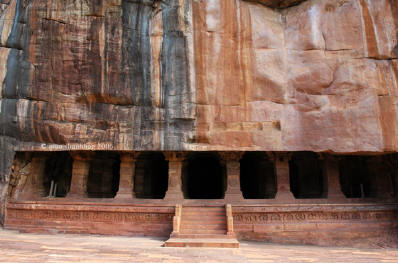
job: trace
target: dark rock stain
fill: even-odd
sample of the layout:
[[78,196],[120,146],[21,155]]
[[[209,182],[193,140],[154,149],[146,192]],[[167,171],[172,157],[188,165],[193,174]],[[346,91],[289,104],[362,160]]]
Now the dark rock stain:
[[[184,7],[179,6],[180,2],[176,0],[162,1],[163,19],[163,40],[161,57],[162,61],[162,92],[163,104],[166,109],[164,133],[164,148],[170,150],[182,149],[183,142],[187,141],[186,136],[193,129],[194,123],[193,114],[191,85],[190,82],[187,38],[180,23],[183,19],[179,17],[181,13],[179,9]],[[189,4],[185,0],[184,5]]]

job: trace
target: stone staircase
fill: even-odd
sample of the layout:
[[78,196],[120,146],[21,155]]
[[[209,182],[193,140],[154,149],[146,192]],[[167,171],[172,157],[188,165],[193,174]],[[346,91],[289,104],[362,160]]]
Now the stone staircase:
[[233,224],[232,209],[231,205],[221,206],[211,206],[206,207],[202,206],[188,206],[176,205],[176,212],[173,221],[173,231],[169,240],[165,241],[164,247],[209,247],[232,248],[238,248],[239,244],[233,231]]

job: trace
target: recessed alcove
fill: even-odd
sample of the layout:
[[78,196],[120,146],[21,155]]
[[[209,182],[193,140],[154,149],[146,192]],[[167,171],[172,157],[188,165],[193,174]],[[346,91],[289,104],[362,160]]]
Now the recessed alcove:
[[120,164],[120,157],[117,153],[111,152],[96,152],[90,162],[89,173],[88,178],[87,189],[87,193],[89,198],[114,198],[118,190],[119,182],[120,174],[119,176]]
[[184,162],[183,170],[182,185],[184,196],[187,199],[223,199],[225,194],[226,186],[226,178],[225,167],[221,162],[219,155],[216,153],[206,153],[191,153]]
[[277,191],[276,178],[275,167],[273,162],[267,157],[266,153],[258,152],[246,152],[240,162],[240,177],[241,189],[244,199],[271,199],[275,197]]
[[165,159],[164,155],[160,152],[148,152],[140,154],[136,161],[135,169],[134,184],[134,190],[136,198],[151,199],[163,199],[167,190],[168,186],[168,163]]
[[342,187],[342,191],[347,198],[373,198],[392,197],[394,194],[394,190],[395,170],[393,165],[389,165],[388,158],[387,156],[344,156],[340,158],[339,164],[340,182]]
[[51,152],[48,157],[45,161],[45,165],[43,181],[44,186],[46,194],[46,196],[57,197],[66,197],[67,193],[69,192],[70,188],[72,173],[73,160],[71,156],[68,152]]
[[323,163],[319,158],[317,154],[312,152],[295,152],[289,162],[290,178],[290,184],[291,190],[295,198],[299,199],[316,198],[325,198],[324,180]]

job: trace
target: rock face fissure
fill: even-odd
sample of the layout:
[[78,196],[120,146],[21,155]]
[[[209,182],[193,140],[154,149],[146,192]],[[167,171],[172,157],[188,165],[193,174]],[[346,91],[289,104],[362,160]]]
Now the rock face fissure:
[[398,82],[398,29],[397,2],[390,0],[319,0],[295,1],[149,0],[131,1],[123,0],[89,1],[10,0],[0,3],[0,74],[1,92],[0,135],[17,140],[15,150],[85,149],[87,145],[96,150],[207,150],[303,151],[351,153],[360,152],[393,152],[398,150],[397,94]]

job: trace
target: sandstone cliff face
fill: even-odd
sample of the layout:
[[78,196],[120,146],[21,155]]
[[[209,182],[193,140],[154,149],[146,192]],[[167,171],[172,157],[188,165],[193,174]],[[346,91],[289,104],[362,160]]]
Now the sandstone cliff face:
[[250,1],[236,0],[106,0],[100,1],[64,0],[0,0],[0,68],[1,98],[0,131],[2,137],[16,139],[16,150],[47,150],[50,144],[75,145],[74,149],[88,145],[95,149],[138,150],[243,150],[288,151],[302,150],[346,152],[380,152],[397,150],[398,32],[398,2],[393,0],[325,0],[289,1],[265,0]]

